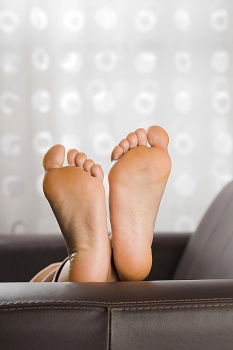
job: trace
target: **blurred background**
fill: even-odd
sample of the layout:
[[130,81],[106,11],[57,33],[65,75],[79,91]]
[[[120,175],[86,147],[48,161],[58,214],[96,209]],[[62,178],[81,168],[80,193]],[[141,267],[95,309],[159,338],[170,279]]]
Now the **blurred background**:
[[[42,192],[43,169],[42,156],[52,144],[61,143],[68,149],[76,147],[102,165],[106,176],[110,167],[110,153],[115,144],[136,128],[156,124],[165,128],[170,136],[170,152],[173,162],[173,167],[161,205],[155,230],[160,231],[193,231],[210,202],[223,186],[233,178],[232,68],[233,46],[233,4],[232,0],[90,0],[37,0],[0,0],[0,156],[1,160],[0,177],[0,232],[15,235],[25,233],[58,234],[59,230],[50,208]],[[107,176],[104,182],[107,189]]]

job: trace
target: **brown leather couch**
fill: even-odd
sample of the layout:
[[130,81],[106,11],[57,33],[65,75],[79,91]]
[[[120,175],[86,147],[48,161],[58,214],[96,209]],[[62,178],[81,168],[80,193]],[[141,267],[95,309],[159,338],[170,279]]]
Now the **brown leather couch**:
[[92,350],[166,350],[170,349],[185,350],[233,350],[233,182],[230,182],[220,193],[206,212],[195,233],[155,233],[153,245],[153,267],[147,281],[137,282],[95,283],[28,283],[31,277],[46,265],[63,259],[67,255],[62,237],[55,235],[0,236],[0,328],[0,349],[5,350],[17,349],[30,350],[63,350],[67,349]]

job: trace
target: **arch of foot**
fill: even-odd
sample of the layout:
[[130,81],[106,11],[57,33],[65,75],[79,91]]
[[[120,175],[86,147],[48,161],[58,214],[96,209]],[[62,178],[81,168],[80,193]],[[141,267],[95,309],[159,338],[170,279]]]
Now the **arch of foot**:
[[[16,233],[28,232],[37,226],[38,232],[58,229],[52,215],[48,217],[48,208],[41,189],[43,174],[41,164],[43,154],[55,143],[63,144],[67,152],[71,147],[84,151],[97,162],[103,164],[104,173],[108,173],[110,162],[109,156],[121,137],[141,127],[147,128],[151,125],[160,125],[167,130],[170,140],[169,145],[173,166],[161,210],[157,228],[163,230],[194,230],[202,212],[216,193],[233,177],[232,158],[233,145],[231,120],[232,106],[232,93],[229,80],[231,69],[231,51],[227,40],[220,40],[230,38],[231,4],[224,0],[215,4],[207,0],[200,10],[199,5],[194,9],[175,1],[173,11],[165,4],[148,1],[136,1],[134,6],[123,4],[123,0],[113,4],[92,3],[88,9],[80,3],[75,5],[65,4],[62,12],[43,0],[38,4],[27,4],[27,9],[18,7],[16,0],[0,10],[0,28],[5,49],[0,56],[0,70],[2,85],[7,87],[0,91],[0,118],[1,122],[0,149],[3,167],[0,176],[1,185],[2,223],[1,231]],[[22,43],[30,30],[32,44],[30,52]],[[171,50],[169,44],[172,40],[185,43]],[[36,207],[29,220],[27,213],[32,201]],[[197,45],[208,38],[205,52]],[[29,175],[26,170],[29,164],[34,164]],[[168,140],[164,134],[162,138],[166,144]],[[186,39],[194,45],[185,45]],[[28,89],[29,76],[33,78]]]

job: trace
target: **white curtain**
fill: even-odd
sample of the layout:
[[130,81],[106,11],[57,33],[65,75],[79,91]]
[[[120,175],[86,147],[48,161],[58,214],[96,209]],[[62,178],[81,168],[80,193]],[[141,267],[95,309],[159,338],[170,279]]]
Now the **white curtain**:
[[170,151],[173,162],[173,168],[162,202],[155,230],[166,231],[193,231],[210,202],[221,188],[232,179],[232,108],[233,4],[232,0],[169,0],[165,1],[159,0],[72,0],[0,0],[0,155],[1,159],[0,178],[0,232],[10,234],[59,232],[58,227],[48,204],[42,193],[42,158],[47,149],[55,143],[63,143],[68,149],[75,146],[102,165],[106,175],[110,166],[110,153],[114,145],[129,132],[138,127],[147,127],[154,124],[164,127],[170,135]]

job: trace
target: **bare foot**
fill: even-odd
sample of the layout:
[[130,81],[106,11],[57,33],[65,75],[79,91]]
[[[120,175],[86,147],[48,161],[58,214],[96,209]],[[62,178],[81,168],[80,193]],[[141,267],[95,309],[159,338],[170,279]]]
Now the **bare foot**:
[[[109,174],[110,196],[109,200],[110,210],[110,216],[112,231],[112,239],[114,262],[120,279],[125,280],[142,280],[146,278],[150,271],[152,263],[151,246],[153,237],[155,221],[158,211],[161,199],[167,182],[171,167],[171,161],[167,149],[169,138],[165,130],[158,126],[151,126],[147,132],[143,129],[139,129],[131,133],[115,147],[112,153],[112,160],[117,160],[111,169]],[[148,141],[151,147],[146,146]]]
[[103,183],[103,173],[102,168],[91,160],[87,158],[85,154],[73,149],[69,151],[67,157],[69,166],[63,167],[65,152],[63,145],[55,145],[45,154],[43,164],[46,171],[43,184],[44,193],[49,202],[57,220],[65,239],[69,256],[73,253],[77,252],[70,261],[68,270],[66,265],[67,276],[62,280],[84,282],[102,282],[115,280],[111,265],[111,246],[107,231],[105,199],[105,193]]

